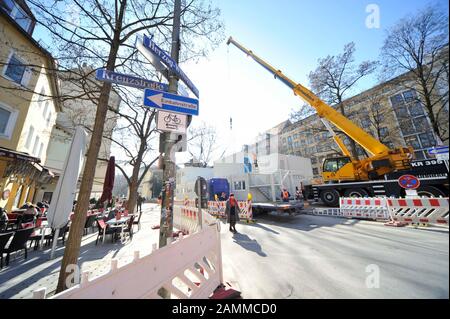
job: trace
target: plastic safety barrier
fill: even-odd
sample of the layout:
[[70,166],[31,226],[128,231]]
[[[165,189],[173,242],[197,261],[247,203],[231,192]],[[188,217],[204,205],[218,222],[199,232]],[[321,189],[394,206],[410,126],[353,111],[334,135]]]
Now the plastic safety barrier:
[[[226,202],[227,201],[208,201],[208,212],[213,216],[221,218],[226,218],[225,214]],[[238,204],[241,212],[238,217],[242,220],[253,221],[252,205],[251,201],[247,200],[248,201],[238,201]]]
[[396,222],[402,222],[410,224],[431,224],[448,225],[449,217],[449,198],[405,198],[403,199],[387,198],[387,205],[392,220]]
[[343,217],[343,214],[339,208],[313,208],[312,213],[312,215],[323,216],[328,216]]
[[389,213],[386,204],[386,197],[361,198],[357,198],[349,197],[351,198],[341,197],[340,200],[340,211],[343,217],[353,217],[366,219],[379,220],[385,220],[389,219]]
[[[223,282],[222,260],[220,238],[220,233],[215,225],[203,229],[196,233],[185,237],[181,236],[174,242],[156,250],[156,244],[154,244],[152,254],[139,258],[139,251],[135,252],[133,261],[119,268],[117,260],[112,260],[110,270],[107,274],[88,280],[89,272],[83,272],[80,283],[48,299],[162,299],[158,292],[162,288],[169,292],[168,297],[182,299],[204,299],[210,297],[218,286]],[[46,289],[42,288],[33,292],[35,299],[43,299],[46,295]]]

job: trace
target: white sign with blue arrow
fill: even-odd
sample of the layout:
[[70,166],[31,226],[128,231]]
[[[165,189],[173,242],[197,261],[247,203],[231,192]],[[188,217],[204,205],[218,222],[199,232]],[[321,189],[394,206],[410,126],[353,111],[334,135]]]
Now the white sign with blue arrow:
[[154,108],[186,114],[193,115],[199,115],[199,100],[191,98],[178,95],[165,92],[148,89],[145,89],[144,94],[144,105],[148,107]]
[[433,147],[429,149],[428,148],[428,153],[431,154],[441,154],[448,153],[449,151],[449,147],[447,146],[436,146],[438,147]]

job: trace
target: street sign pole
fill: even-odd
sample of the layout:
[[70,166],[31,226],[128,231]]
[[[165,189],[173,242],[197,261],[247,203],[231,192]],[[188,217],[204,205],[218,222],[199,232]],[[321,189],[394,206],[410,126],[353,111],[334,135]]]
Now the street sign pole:
[[[161,209],[159,244],[160,248],[167,245],[172,238],[173,230],[173,209],[176,167],[174,158],[171,158],[172,147],[177,143],[177,138],[172,137],[179,135],[168,132],[165,132],[160,135],[160,150],[163,150],[163,189]],[[179,40],[180,26],[181,0],[175,0],[174,7],[174,18],[172,34],[171,56],[178,64],[179,58],[179,52],[180,44]],[[169,92],[176,94],[178,85],[178,79],[174,72],[169,72]],[[163,294],[166,295],[167,291]]]

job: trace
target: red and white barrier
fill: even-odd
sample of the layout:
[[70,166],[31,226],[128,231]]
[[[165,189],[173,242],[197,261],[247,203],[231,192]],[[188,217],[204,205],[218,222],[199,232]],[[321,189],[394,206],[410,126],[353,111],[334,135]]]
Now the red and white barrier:
[[[226,201],[208,201],[208,212],[213,216],[221,218],[226,218],[225,211],[226,205]],[[239,218],[243,220],[247,220],[249,221],[253,220],[252,208],[252,204],[251,201],[247,200],[248,201],[238,201],[238,203],[241,213],[239,214]]]
[[448,225],[449,216],[449,198],[407,198],[401,199],[387,198],[387,205],[392,221],[415,224],[431,224]]
[[[220,235],[216,226],[207,227],[196,233],[179,239],[173,243],[154,251],[149,255],[141,258],[136,250],[133,262],[118,268],[118,260],[112,260],[110,272],[89,281],[88,272],[82,272],[81,283],[53,296],[49,299],[162,299],[158,292],[162,287],[170,293],[170,298],[185,299],[204,299],[210,297],[214,291],[223,281],[222,261]],[[43,288],[34,292],[34,299],[44,299],[47,291]]]
[[389,219],[389,214],[386,205],[386,198],[382,197],[366,198],[357,198],[349,197],[351,198],[341,197],[340,200],[340,211],[343,217],[350,217],[363,218],[377,220],[381,219],[384,220]]

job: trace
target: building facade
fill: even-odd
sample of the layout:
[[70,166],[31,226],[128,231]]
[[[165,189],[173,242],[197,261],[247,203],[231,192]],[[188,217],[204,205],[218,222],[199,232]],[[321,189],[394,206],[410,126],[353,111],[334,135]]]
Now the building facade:
[[[433,132],[431,123],[423,104],[419,101],[417,91],[414,86],[414,82],[407,73],[394,79],[376,86],[344,101],[344,106],[347,117],[390,148],[412,146],[415,152],[415,159],[423,159],[433,157],[426,151],[440,142]],[[342,155],[329,132],[316,114],[313,114],[284,128],[281,134],[281,152],[310,158],[313,166],[314,177],[320,179],[322,171],[323,158]],[[442,111],[447,115],[441,116],[440,124],[448,127],[448,104]],[[343,140],[349,150],[350,148],[349,139],[336,128],[336,132]],[[358,156],[363,157],[369,155],[357,144]]]
[[55,62],[49,52],[33,39],[32,35],[36,21],[31,11],[24,1],[17,0],[0,1],[0,173],[0,190],[2,194],[0,201],[0,207],[10,210],[19,207],[29,201],[33,201],[36,189],[52,180],[54,175],[45,167],[46,151],[50,141],[52,128],[55,123],[57,113],[61,111],[61,106],[58,99],[59,93],[59,87],[57,78],[55,74]]

